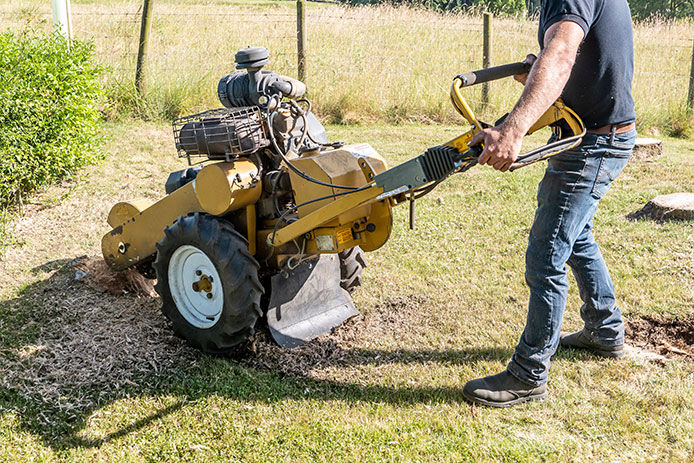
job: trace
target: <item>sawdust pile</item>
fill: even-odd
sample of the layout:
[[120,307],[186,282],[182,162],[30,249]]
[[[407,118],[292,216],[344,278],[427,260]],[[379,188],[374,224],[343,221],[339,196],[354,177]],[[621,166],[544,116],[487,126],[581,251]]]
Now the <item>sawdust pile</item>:
[[[128,293],[144,297],[156,297],[157,295],[154,289],[154,280],[146,278],[135,269],[129,269],[119,272],[112,271],[101,257],[94,257],[88,258],[84,257],[72,265],[76,270],[76,275],[88,285],[96,290],[114,295],[120,295]],[[80,271],[86,273],[81,275]]]
[[667,319],[647,316],[626,322],[625,333],[628,344],[653,351],[664,356],[669,357],[694,359],[694,314],[682,317]]
[[184,341],[174,335],[160,311],[158,299],[121,294],[117,296],[98,292],[74,279],[74,269],[67,268],[57,272],[37,290],[28,292],[19,299],[10,302],[9,311],[31,311],[25,326],[26,330],[38,330],[38,334],[31,344],[15,350],[0,366],[0,386],[16,390],[28,398],[48,402],[62,410],[77,411],[94,406],[102,397],[126,386],[136,386],[135,381],[142,376],[195,365],[200,356],[198,352],[186,346]]
[[[138,387],[137,382],[158,374],[165,375],[194,367],[205,356],[176,336],[160,310],[160,299],[153,297],[151,281],[134,272],[114,273],[109,270],[101,258],[82,257],[57,267],[50,277],[5,306],[8,311],[21,312],[29,317],[24,328],[37,331],[31,342],[11,352],[0,365],[0,386],[18,391],[25,397],[49,403],[54,407],[76,415],[127,387]],[[294,350],[283,349],[275,345],[260,320],[254,355],[236,358],[241,364],[294,376],[331,380],[334,369],[355,362],[360,355],[369,355],[359,348],[366,340],[392,336],[419,323],[416,316],[429,301],[423,296],[395,296],[377,305],[365,316],[357,316],[332,332]]]
[[[416,325],[424,331],[428,328],[417,321],[415,314],[422,314],[431,300],[424,295],[401,295],[387,298],[364,315],[359,315],[345,322],[331,333],[320,337],[305,345],[292,349],[285,349],[276,345],[268,332],[262,331],[256,336],[255,353],[243,359],[244,363],[252,367],[278,372],[291,376],[306,377],[317,380],[334,379],[335,372],[327,369],[334,366],[343,367],[350,364],[367,363],[370,359],[361,357],[370,355],[367,350],[362,349],[366,340],[397,336],[401,333],[417,331]],[[393,353],[392,361],[397,360],[397,353]]]

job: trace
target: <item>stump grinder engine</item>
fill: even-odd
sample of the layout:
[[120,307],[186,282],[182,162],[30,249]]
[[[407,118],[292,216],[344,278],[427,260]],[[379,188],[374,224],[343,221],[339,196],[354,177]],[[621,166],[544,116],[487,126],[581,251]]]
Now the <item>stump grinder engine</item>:
[[[379,248],[388,240],[392,229],[392,206],[409,201],[411,214],[416,201],[453,173],[465,171],[475,164],[482,148],[467,145],[473,135],[489,125],[478,121],[460,93],[462,87],[529,71],[526,64],[515,63],[459,75],[454,80],[450,94],[455,108],[472,126],[466,133],[390,169],[383,158],[368,144],[330,143],[304,95],[306,88],[303,83],[262,69],[269,61],[268,49],[250,46],[234,55],[238,70],[220,79],[217,94],[224,107],[175,120],[174,137],[179,156],[187,158],[190,167],[169,175],[165,197],[153,204],[147,201],[119,202],[108,214],[108,224],[114,228],[102,238],[103,257],[114,272],[134,267],[146,276],[158,280],[155,287],[162,300],[164,314],[172,323],[175,331],[193,345],[208,353],[226,353],[252,339],[258,318],[265,317],[272,336],[280,346],[295,347],[329,331],[357,313],[350,294],[361,281],[365,253]],[[549,144],[520,156],[514,168],[535,162],[577,145],[585,131],[579,118],[558,100],[528,133],[550,125],[554,134]]]

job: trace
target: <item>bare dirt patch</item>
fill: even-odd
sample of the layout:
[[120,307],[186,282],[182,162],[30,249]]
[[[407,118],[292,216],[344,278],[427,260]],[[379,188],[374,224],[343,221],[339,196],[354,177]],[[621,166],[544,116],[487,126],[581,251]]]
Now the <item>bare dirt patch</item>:
[[673,358],[686,358],[694,361],[694,314],[670,319],[647,316],[626,322],[625,331],[627,343],[633,346],[653,351],[666,357]]
[[[283,373],[292,376],[309,377],[313,379],[328,379],[324,370],[327,366],[360,363],[367,363],[373,359],[359,358],[372,355],[367,349],[359,349],[365,339],[379,338],[385,335],[391,336],[395,333],[411,332],[413,328],[407,325],[412,322],[414,313],[422,313],[424,308],[430,303],[430,299],[421,295],[390,296],[365,314],[354,317],[335,329],[333,333],[322,336],[302,346],[292,349],[285,349],[276,345],[267,332],[259,333],[256,340],[254,354],[247,357],[244,362],[252,366]],[[392,356],[397,357],[400,353],[394,352]]]
[[[127,275],[110,272],[100,258],[80,258],[60,265],[48,279],[34,288],[30,288],[19,298],[4,302],[4,310],[11,311],[33,310],[27,326],[38,328],[38,334],[29,341],[7,350],[0,368],[0,386],[20,391],[22,395],[51,403],[66,411],[78,411],[94,406],[102,394],[108,395],[119,389],[136,385],[139,378],[153,374],[168,374],[195,366],[204,356],[175,335],[161,312],[158,298],[149,296],[150,281],[137,274],[134,280]],[[388,297],[337,328],[333,332],[295,349],[283,349],[275,344],[261,322],[252,354],[233,359],[249,367],[317,380],[338,381],[345,378],[354,381],[355,367],[376,363],[392,363],[420,355],[427,361],[429,354],[405,349],[373,347],[373,339],[396,345],[401,333],[416,333],[430,329],[424,318],[432,301],[424,295],[411,294]],[[626,335],[630,346],[667,357],[694,359],[694,315],[675,319],[641,318],[627,322]],[[83,394],[78,391],[96,389],[103,392]],[[85,272],[80,281],[75,281],[75,273]]]

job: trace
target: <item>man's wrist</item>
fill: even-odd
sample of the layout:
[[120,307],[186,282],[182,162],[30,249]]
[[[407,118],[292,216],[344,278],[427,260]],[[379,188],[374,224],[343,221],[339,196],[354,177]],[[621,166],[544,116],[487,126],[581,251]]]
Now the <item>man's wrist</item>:
[[508,137],[516,140],[520,140],[527,133],[527,129],[525,129],[515,120],[508,118],[503,122],[499,128],[502,133],[504,137]]

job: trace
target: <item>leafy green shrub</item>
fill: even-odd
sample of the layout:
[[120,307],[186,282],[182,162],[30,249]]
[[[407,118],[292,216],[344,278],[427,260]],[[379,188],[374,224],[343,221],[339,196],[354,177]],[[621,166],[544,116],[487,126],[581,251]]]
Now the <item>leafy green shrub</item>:
[[91,44],[74,41],[69,48],[63,38],[49,35],[7,32],[0,34],[0,208],[9,206],[22,195],[63,177],[83,165],[97,158],[96,142],[100,117],[98,102],[100,91],[97,80],[99,70],[93,62],[93,48]]

